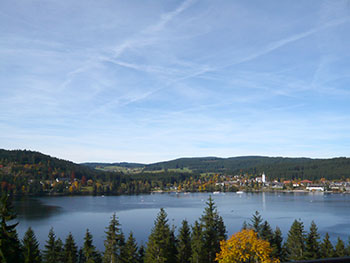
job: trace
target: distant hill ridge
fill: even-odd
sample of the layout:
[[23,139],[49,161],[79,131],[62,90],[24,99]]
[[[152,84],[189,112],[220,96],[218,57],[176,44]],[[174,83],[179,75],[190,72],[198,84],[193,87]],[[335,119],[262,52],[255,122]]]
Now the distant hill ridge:
[[297,158],[256,156],[246,156],[225,158],[213,157],[203,157],[183,158],[150,164],[131,163],[125,162],[109,163],[89,162],[91,163],[76,164],[72,162],[59,159],[38,152],[23,150],[0,150],[0,165],[10,161],[25,164],[33,164],[41,162],[47,167],[59,167],[62,172],[66,172],[74,171],[79,176],[85,173],[93,174],[97,167],[119,166],[132,169],[136,168],[145,172],[152,172],[164,170],[178,171],[184,173],[217,173],[236,174],[240,173],[257,174],[264,172],[271,178],[287,178],[316,179],[324,178],[331,179],[335,179],[350,178],[350,158],[342,157],[327,159]]

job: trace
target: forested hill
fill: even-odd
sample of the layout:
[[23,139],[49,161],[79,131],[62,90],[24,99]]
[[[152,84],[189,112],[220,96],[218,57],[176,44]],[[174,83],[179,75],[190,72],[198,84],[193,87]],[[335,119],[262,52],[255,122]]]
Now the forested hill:
[[5,174],[10,174],[18,176],[25,176],[31,178],[38,178],[42,179],[57,178],[75,177],[80,179],[83,176],[90,177],[98,175],[102,173],[88,167],[76,164],[70,161],[60,159],[43,154],[39,152],[24,150],[8,150],[0,149],[0,167],[2,167],[1,172]]
[[338,179],[350,177],[350,159],[345,157],[329,159],[294,158],[271,157],[252,156],[248,156],[244,157],[220,158],[215,157],[193,158],[182,158],[170,161],[151,164],[146,166],[145,169],[151,171],[171,169],[183,169],[185,168],[194,172],[203,173],[213,172],[218,173],[236,174],[240,173],[257,174],[264,172],[268,174],[270,178],[282,178],[289,179],[293,178],[312,179],[318,179],[322,178],[333,179]]
[[[123,173],[136,174],[127,180],[138,177],[139,178],[157,177],[158,181],[162,177],[173,176],[177,174],[193,176],[205,173],[219,173],[232,175],[237,174],[245,174],[258,175],[264,172],[268,175],[270,179],[275,179],[279,178],[288,179],[300,178],[313,180],[322,178],[331,179],[350,178],[350,158],[344,157],[329,159],[293,158],[250,156],[243,157],[221,158],[214,157],[192,158],[182,158],[165,162],[161,162],[147,165],[136,163],[87,163],[79,165],[72,162],[52,157],[38,152],[23,150],[6,150],[0,149],[0,173],[4,174],[19,175],[25,175],[38,178],[45,179],[60,177],[69,177],[73,176],[79,179],[83,176],[87,178],[92,178],[111,177],[112,173],[105,173],[99,170],[111,171],[114,173],[113,177],[118,178]],[[108,169],[108,167],[118,167],[129,168],[124,170],[112,169]]]

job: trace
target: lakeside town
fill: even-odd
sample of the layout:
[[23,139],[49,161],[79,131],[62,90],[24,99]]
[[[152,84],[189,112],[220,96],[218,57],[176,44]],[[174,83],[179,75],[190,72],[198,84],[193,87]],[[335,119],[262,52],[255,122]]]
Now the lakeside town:
[[[307,179],[301,180],[302,179],[288,180],[269,180],[265,173],[263,173],[259,176],[246,175],[236,175],[232,176],[226,175],[214,175],[214,182],[210,180],[208,181],[198,181],[199,187],[198,186],[199,192],[207,191],[205,189],[212,189],[214,193],[227,192],[252,192],[271,191],[294,192],[315,192],[338,193],[350,193],[350,182],[349,178],[345,181],[339,180],[328,180],[324,178],[312,181]],[[185,185],[173,186],[167,189],[161,189],[159,188],[154,191],[158,192],[169,191],[182,192],[190,190]],[[213,189],[213,184],[215,185],[214,190]]]

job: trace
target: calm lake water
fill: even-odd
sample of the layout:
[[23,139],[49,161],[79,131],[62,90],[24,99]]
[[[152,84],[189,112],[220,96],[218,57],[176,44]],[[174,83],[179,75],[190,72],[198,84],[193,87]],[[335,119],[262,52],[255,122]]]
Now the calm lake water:
[[[112,215],[116,213],[126,237],[131,230],[139,243],[145,244],[160,208],[164,208],[168,214],[169,223],[180,226],[182,220],[187,219],[191,224],[202,215],[206,202],[210,194],[206,193],[177,194],[173,193],[167,194],[136,195],[132,196],[88,196],[44,197],[21,200],[14,203],[18,213],[18,231],[21,238],[29,226],[33,228],[42,248],[44,245],[50,228],[53,227],[57,236],[64,240],[71,231],[77,243],[81,246],[87,227],[93,235],[95,244],[101,251],[103,247],[104,233]],[[346,243],[350,234],[350,195],[313,193],[246,193],[242,194],[230,193],[221,194],[211,194],[224,221],[229,235],[240,230],[243,222],[249,220],[255,211],[259,211],[264,219],[268,220],[273,229],[279,225],[285,237],[294,219],[302,219],[307,231],[313,219],[316,223],[322,236],[328,231],[333,243],[339,235]]]

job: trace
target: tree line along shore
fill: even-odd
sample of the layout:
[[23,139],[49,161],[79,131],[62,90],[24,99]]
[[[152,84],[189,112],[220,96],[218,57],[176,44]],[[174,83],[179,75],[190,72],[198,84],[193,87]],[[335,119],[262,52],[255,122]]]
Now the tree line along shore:
[[[5,193],[18,196],[25,195],[109,195],[136,194],[156,192],[227,192],[246,191],[250,192],[267,191],[312,191],[339,192],[350,192],[350,161],[346,158],[327,159],[323,160],[302,158],[237,157],[224,159],[220,158],[186,158],[150,165],[119,163],[119,167],[114,164],[78,164],[49,156],[38,152],[17,150],[12,151],[0,149],[0,194]],[[264,171],[267,175],[268,181],[262,183],[261,176]],[[117,167],[117,170],[109,169],[111,167]]]

